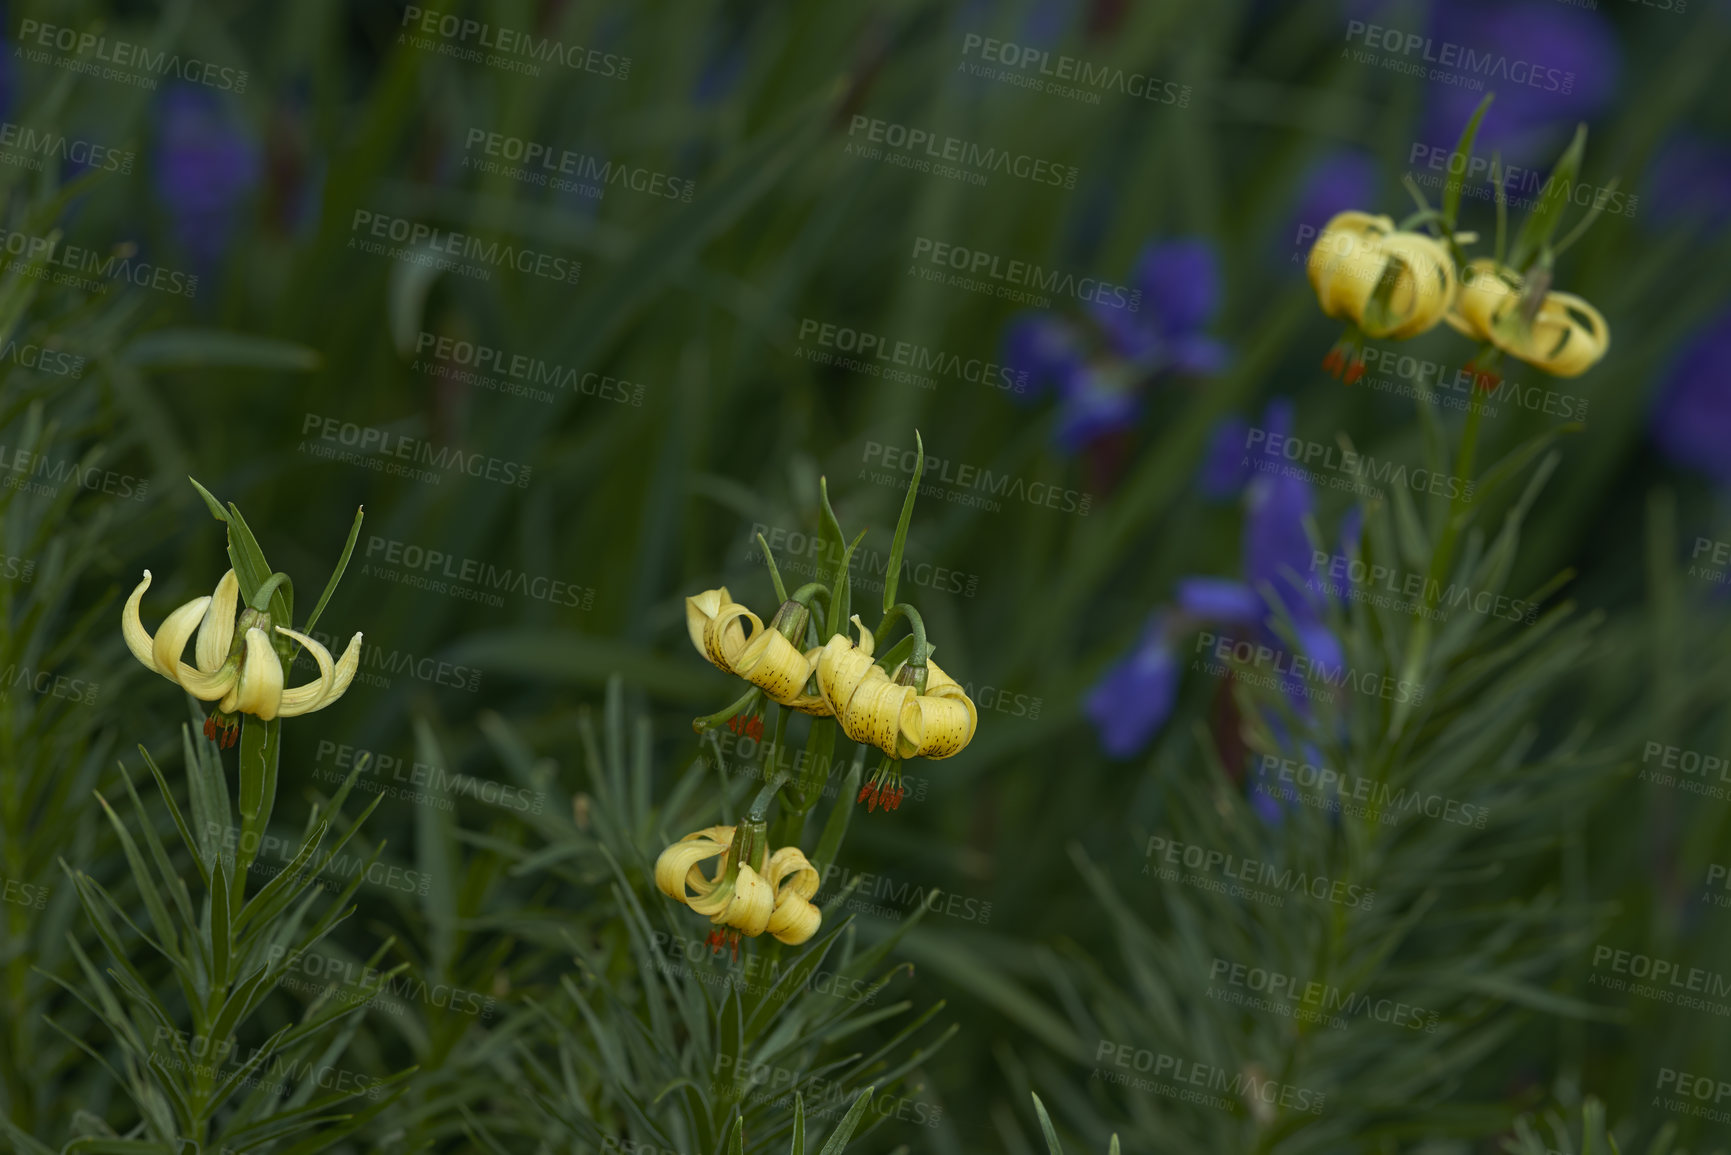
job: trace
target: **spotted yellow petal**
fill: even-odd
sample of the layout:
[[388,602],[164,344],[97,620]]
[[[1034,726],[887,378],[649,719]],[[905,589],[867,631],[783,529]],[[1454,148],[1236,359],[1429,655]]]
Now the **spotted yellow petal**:
[[686,612],[688,632],[694,647],[701,654],[707,655],[704,638],[708,622],[712,620],[721,607],[732,602],[732,598],[725,586],[706,591],[686,599]]

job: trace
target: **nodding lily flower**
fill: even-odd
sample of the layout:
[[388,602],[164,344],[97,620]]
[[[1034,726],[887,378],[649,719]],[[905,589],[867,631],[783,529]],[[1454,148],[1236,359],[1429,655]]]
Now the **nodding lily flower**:
[[1527,278],[1486,258],[1471,261],[1463,272],[1461,290],[1447,321],[1457,331],[1493,346],[1558,377],[1576,377],[1602,358],[1609,346],[1609,328],[1600,313],[1584,299],[1569,293],[1547,291],[1548,274]]
[[1421,334],[1443,320],[1454,301],[1457,288],[1454,263],[1445,244],[1425,234],[1398,230],[1390,217],[1349,210],[1333,217],[1319,236],[1308,258],[1307,274],[1325,314],[1348,322],[1357,329],[1331,351],[1324,366],[1351,383],[1363,373],[1362,337],[1404,339]]
[[[750,820],[737,826],[714,826],[691,833],[665,849],[656,861],[655,876],[658,889],[728,930],[712,932],[709,942],[717,950],[723,941],[731,942],[736,954],[740,934],[755,937],[767,932],[783,943],[797,945],[809,940],[821,924],[821,912],[809,901],[818,890],[819,874],[796,846],[769,851],[764,823]],[[705,876],[699,864],[717,857],[721,859],[712,876]]]
[[842,634],[831,638],[817,658],[817,684],[846,735],[852,740],[874,746],[893,759],[903,760],[914,757],[946,758],[960,752],[971,740],[977,726],[977,710],[961,686],[930,661],[924,664],[925,686],[923,692],[916,681],[923,668],[901,663],[894,676],[872,660],[873,637],[856,615],[852,620],[860,635],[858,644]]
[[[805,693],[819,649],[802,654],[789,638],[803,636],[810,610],[799,602],[789,601],[780,608],[767,629],[750,609],[734,601],[725,586],[686,599],[688,633],[696,649],[718,668],[758,686],[773,702],[814,715],[827,716],[831,709],[820,695]],[[751,622],[752,632],[747,636],[741,619]]]
[[[147,571],[126,602],[122,618],[123,635],[131,652],[143,665],[179,685],[200,700],[218,702],[217,710],[206,720],[205,735],[230,747],[237,740],[238,714],[249,713],[263,720],[301,715],[324,708],[345,694],[358,669],[362,636],[358,631],[336,663],[324,646],[312,638],[271,622],[269,613],[248,607],[237,614],[240,587],[233,569],[226,573],[211,596],[196,598],[171,612],[153,637],[143,626],[138,608],[153,576]],[[297,641],[314,659],[320,670],[317,680],[291,689],[284,689],[284,670],[271,642],[271,630]],[[181,655],[196,630],[195,665],[185,664]]]

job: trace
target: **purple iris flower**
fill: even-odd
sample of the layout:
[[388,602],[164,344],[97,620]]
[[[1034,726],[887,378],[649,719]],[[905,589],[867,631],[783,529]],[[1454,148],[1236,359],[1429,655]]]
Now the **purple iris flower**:
[[1706,474],[1720,485],[1731,486],[1731,454],[1725,447],[1731,443],[1731,313],[1722,314],[1684,347],[1667,376],[1652,415],[1652,435],[1663,453],[1676,463]]
[[1163,723],[1174,705],[1180,674],[1179,661],[1171,646],[1171,614],[1161,609],[1151,616],[1137,646],[1125,659],[1114,665],[1088,695],[1083,708],[1096,725],[1102,747],[1114,758],[1129,758],[1143,749]]
[[1694,136],[1680,136],[1666,143],[1655,159],[1648,184],[1650,210],[1644,218],[1663,227],[1678,225],[1716,230],[1731,220],[1731,145]]
[[1302,177],[1287,235],[1293,238],[1294,251],[1302,256],[1308,253],[1311,241],[1319,234],[1326,223],[1340,212],[1352,209],[1362,210],[1375,203],[1379,177],[1378,165],[1370,155],[1355,150],[1339,149],[1328,153],[1313,162]]
[[[1269,623],[1281,617],[1291,620],[1302,653],[1315,662],[1335,667],[1344,660],[1342,645],[1325,624],[1326,598],[1306,583],[1313,552],[1304,523],[1314,510],[1309,482],[1273,467],[1284,462],[1276,455],[1266,455],[1266,469],[1255,471],[1244,488],[1243,577],[1192,576],[1178,581],[1175,610],[1157,610],[1136,649],[1109,670],[1087,698],[1086,709],[1098,729],[1103,747],[1115,757],[1130,757],[1145,747],[1169,715],[1175,698],[1178,662],[1173,643],[1195,627],[1233,626],[1258,641],[1280,648],[1285,645]],[[1271,436],[1291,434],[1294,420],[1290,399],[1271,401],[1261,423]],[[1355,540],[1359,519],[1349,516],[1345,531]],[[1304,701],[1293,684],[1294,705],[1303,713]]]
[[1251,469],[1246,447],[1250,430],[1249,422],[1234,415],[1219,422],[1212,433],[1197,480],[1197,487],[1204,496],[1212,500],[1221,500],[1238,495],[1249,480]]
[[[1480,92],[1456,85],[1427,82],[1426,141],[1451,147],[1487,90],[1497,95],[1480,127],[1475,150],[1483,155],[1498,149],[1505,160],[1517,163],[1551,159],[1549,153],[1572,134],[1576,124],[1609,108],[1616,94],[1623,56],[1615,31],[1607,19],[1592,9],[1562,6],[1550,0],[1453,0],[1433,6],[1430,33],[1436,40],[1453,43],[1489,62],[1479,73],[1485,86]],[[1461,75],[1473,75],[1463,62],[1450,70]]]
[[1090,304],[1091,333],[1065,318],[1046,312],[1022,313],[1012,320],[1004,336],[1003,355],[1007,368],[1026,375],[1028,398],[1055,389],[1059,402],[1055,439],[1067,452],[1076,452],[1093,442],[1131,428],[1140,415],[1143,389],[1152,380],[1174,375],[1206,375],[1219,372],[1229,360],[1225,345],[1202,331],[1220,309],[1221,277],[1214,249],[1200,238],[1149,244],[1139,256],[1128,285],[1135,295],[1123,295],[1117,303],[1097,300]]
[[158,102],[159,139],[156,158],[155,189],[168,212],[174,236],[202,270],[212,269],[223,256],[242,201],[259,181],[261,166],[257,141],[236,123],[231,110],[212,90],[188,84],[174,84],[164,90]]

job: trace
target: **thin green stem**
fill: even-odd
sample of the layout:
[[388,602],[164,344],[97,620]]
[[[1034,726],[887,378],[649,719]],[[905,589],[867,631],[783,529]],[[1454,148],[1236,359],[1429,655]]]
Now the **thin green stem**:
[[725,723],[731,718],[751,708],[756,700],[762,696],[762,691],[756,687],[752,687],[736,701],[719,711],[693,720],[693,730],[700,734]]
[[914,639],[914,646],[909,658],[909,665],[923,667],[928,659],[929,648],[923,619],[915,608],[907,603],[897,603],[888,610],[874,634],[875,640],[880,643],[887,634],[890,626],[898,616],[906,618]]

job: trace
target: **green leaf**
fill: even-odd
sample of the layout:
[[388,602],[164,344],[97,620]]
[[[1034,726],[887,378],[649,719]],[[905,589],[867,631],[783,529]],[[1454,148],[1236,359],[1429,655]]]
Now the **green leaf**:
[[98,791],[95,797],[118,836],[142,899],[165,952],[178,956],[180,952],[179,937],[150,871],[129,832]]
[[910,480],[893,540],[884,581],[883,610],[886,614],[895,603],[905,545],[923,471],[924,461],[923,438],[916,427],[916,448],[918,459]]
[[1062,1149],[1048,1114],[1042,1102],[1037,1094],[1030,1092],[1044,1138],[1046,1142],[1050,1155],[1062,1155]]
[[156,369],[221,368],[306,372],[319,368],[322,359],[316,350],[298,343],[227,330],[187,327],[175,327],[155,330],[137,337],[119,351],[120,360],[135,367]]
[[1452,234],[1454,230],[1468,166],[1480,124],[1494,97],[1494,93],[1487,93],[1478,105],[1462,133],[1450,158],[1444,190],[1442,209],[1443,217],[1447,230]]
[[345,571],[358,537],[364,517],[364,507],[359,507],[343,550],[328,582],[310,615],[301,629],[304,633],[310,634],[335,591]]
[[805,1118],[802,1095],[795,1091],[795,1110],[792,1141],[790,1155],[805,1155],[806,1151]]
[[1577,127],[1572,141],[1557,162],[1537,197],[1537,202],[1526,218],[1510,254],[1508,264],[1518,272],[1524,273],[1531,263],[1546,249],[1570,202],[1570,193],[1579,174],[1584,154],[1587,132],[1585,124]]
[[875,1086],[869,1086],[862,1092],[821,1149],[819,1155],[840,1155],[844,1150],[848,1141],[864,1116],[868,1105],[875,1090]]

